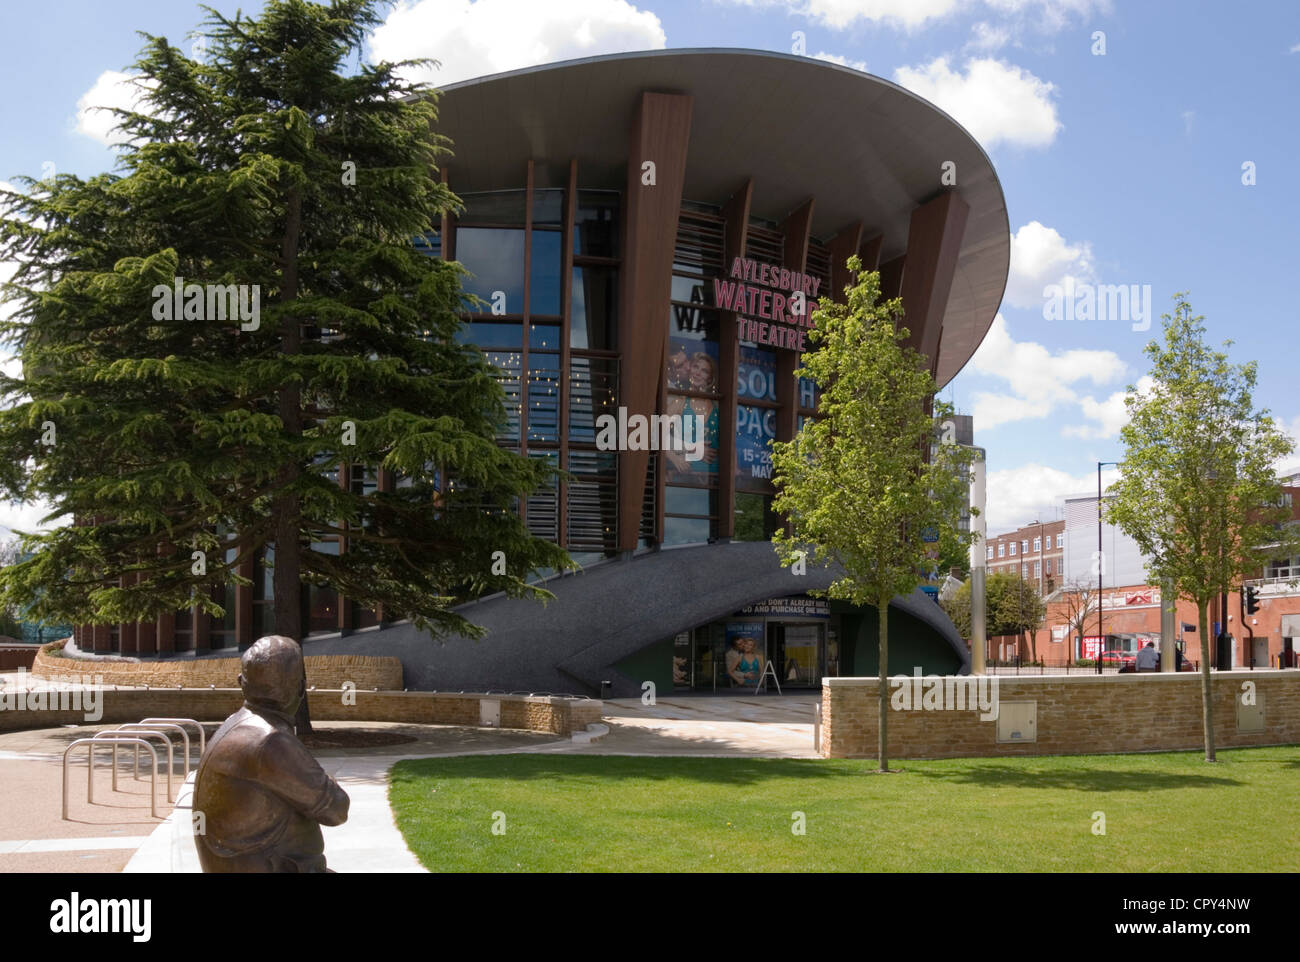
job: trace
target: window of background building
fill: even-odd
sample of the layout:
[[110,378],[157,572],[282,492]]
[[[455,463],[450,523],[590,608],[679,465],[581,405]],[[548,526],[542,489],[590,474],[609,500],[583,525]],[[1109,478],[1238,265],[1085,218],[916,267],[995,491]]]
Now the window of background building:
[[1023,563],[1022,562],[1021,569],[1021,577],[1025,579],[1028,575],[1028,565]]
[[1028,553],[1029,548],[1028,545],[1029,544],[1027,539],[1021,541],[1022,553]]
[[1052,573],[1052,562],[1050,559],[1045,562],[1045,574],[1050,577]]
[[1041,538],[1036,536],[1033,540],[1033,551],[1036,553],[1041,551]]
[[1056,535],[1056,540],[1055,547],[1059,549],[1063,548],[1064,540],[1064,533],[1060,533]]
[[1000,542],[997,546],[997,553],[999,558],[1004,557],[1005,551],[1005,544]]
[[1012,556],[1016,556],[1017,552],[1017,543],[1013,541],[1010,544],[1010,549],[1009,554]]
[[1041,577],[1041,566],[1039,562],[1034,562],[1034,578],[1037,579]]
[[992,546],[987,546],[986,551],[986,559],[992,559],[994,556],[994,551]]

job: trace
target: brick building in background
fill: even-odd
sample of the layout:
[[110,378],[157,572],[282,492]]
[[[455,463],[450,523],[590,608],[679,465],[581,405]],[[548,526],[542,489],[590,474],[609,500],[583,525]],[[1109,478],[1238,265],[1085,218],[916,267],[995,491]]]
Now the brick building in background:
[[1035,521],[1013,531],[988,537],[986,548],[987,567],[989,574],[1010,572],[1018,574],[1038,587],[1040,595],[1047,597],[1062,583],[1066,529],[1065,521],[1046,522]]

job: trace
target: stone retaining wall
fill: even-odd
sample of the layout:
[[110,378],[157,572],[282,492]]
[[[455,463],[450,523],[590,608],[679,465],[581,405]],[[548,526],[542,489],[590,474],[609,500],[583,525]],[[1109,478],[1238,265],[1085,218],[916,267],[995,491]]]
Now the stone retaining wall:
[[[1000,714],[1018,702],[1033,702],[1036,710],[1036,741],[999,742],[997,721],[981,721],[979,710],[891,710],[888,721],[890,759],[1133,752],[1194,749],[1204,746],[1200,674],[1196,673],[1135,674],[1054,676],[981,676],[996,679]],[[1300,744],[1300,670],[1215,671],[1212,682],[1216,748],[1273,745]],[[878,736],[878,680],[874,678],[827,678],[823,683],[821,752],[825,757],[876,758]],[[1258,706],[1264,710],[1262,731],[1239,731],[1239,711],[1244,682],[1253,684]],[[899,688],[890,684],[891,705]]]
[[[47,646],[37,654],[31,668],[32,675],[53,680],[77,676],[78,680],[86,675],[99,676],[106,685],[203,688],[210,686],[221,688],[236,688],[240,662],[237,656],[217,658],[186,658],[140,661],[125,661],[53,656]],[[403,690],[402,662],[396,657],[356,655],[318,655],[305,657],[308,687],[339,689],[348,681],[361,690]]]
[[[481,701],[499,702],[500,727],[566,736],[600,720],[603,705],[601,701],[535,696],[491,696],[469,693],[343,691],[318,689],[308,693],[313,721],[377,721],[480,726]],[[13,693],[5,694],[5,707],[0,710],[0,731],[52,727],[68,724],[103,724],[133,722],[146,717],[184,717],[219,723],[242,705],[242,693],[236,689],[153,689],[131,688],[100,691],[101,718],[89,721],[84,710],[16,709],[7,704]]]

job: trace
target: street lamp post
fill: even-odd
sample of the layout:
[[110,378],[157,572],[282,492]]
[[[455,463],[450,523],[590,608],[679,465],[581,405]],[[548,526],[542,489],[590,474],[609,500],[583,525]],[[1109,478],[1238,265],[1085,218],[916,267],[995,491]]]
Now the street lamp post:
[[1098,604],[1098,637],[1096,662],[1097,666],[1097,674],[1102,674],[1102,655],[1104,651],[1103,608],[1103,578],[1105,563],[1102,542],[1102,488],[1101,473],[1103,465],[1118,466],[1118,462],[1103,462],[1099,461],[1097,471],[1097,513],[1098,521],[1097,536]]

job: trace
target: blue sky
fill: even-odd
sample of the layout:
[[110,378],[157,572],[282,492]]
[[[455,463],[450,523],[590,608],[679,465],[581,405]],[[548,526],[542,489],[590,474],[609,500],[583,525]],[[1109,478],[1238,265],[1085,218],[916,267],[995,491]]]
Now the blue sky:
[[[1226,4],[1184,0],[805,0],[422,0],[393,7],[371,44],[375,57],[436,57],[445,65],[432,78],[444,82],[539,63],[609,52],[668,47],[737,46],[790,52],[802,31],[805,51],[906,85],[946,109],[984,144],[1003,182],[1013,235],[1012,274],[997,323],[977,355],[943,395],[976,419],[976,440],[988,450],[990,532],[1056,515],[1061,496],[1091,488],[1098,460],[1118,460],[1123,390],[1146,370],[1141,347],[1156,334],[1174,291],[1187,290],[1214,343],[1232,337],[1234,360],[1259,360],[1258,401],[1295,436],[1300,436],[1300,399],[1294,389],[1300,211],[1293,164],[1300,155],[1300,5],[1291,0]],[[121,76],[140,48],[139,29],[181,41],[202,17],[197,5],[171,0],[52,0],[8,8],[1,63],[9,94],[0,104],[0,179],[58,171],[89,175],[113,166],[104,117],[83,108],[122,102]],[[1046,320],[1042,288],[1069,283],[1149,285],[1155,308],[1150,331],[1134,331],[1129,320]],[[31,509],[0,513],[0,523],[25,528]],[[1242,183],[1246,163],[1253,164],[1255,184]],[[231,14],[237,3],[210,3]]]

